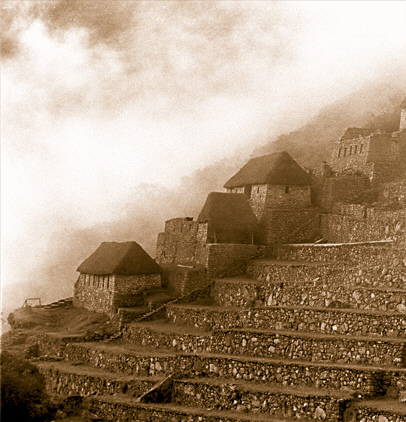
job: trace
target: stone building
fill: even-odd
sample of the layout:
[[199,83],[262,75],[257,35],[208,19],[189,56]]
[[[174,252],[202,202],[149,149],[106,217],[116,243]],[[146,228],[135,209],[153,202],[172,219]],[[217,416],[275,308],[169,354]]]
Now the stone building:
[[223,243],[250,244],[254,244],[254,234],[257,224],[257,219],[252,210],[248,202],[246,195],[234,193],[233,194],[217,192],[211,192],[208,196],[204,205],[198,217],[198,222],[203,223],[207,222],[207,243]]
[[372,132],[366,128],[349,128],[345,129],[342,136],[335,142],[330,161],[331,174],[320,172],[320,176],[313,181],[312,191],[313,197],[317,198],[316,204],[325,210],[330,210],[336,202],[359,202],[365,200],[366,194],[370,193],[373,200],[373,194],[382,184],[404,178],[406,173],[406,98],[401,105],[399,130],[392,133]]
[[[256,231],[255,242],[261,244],[271,244],[295,241],[311,240],[316,234],[318,228],[310,222],[317,219],[317,210],[311,205],[310,176],[287,152],[281,152],[251,159],[233,176],[223,185],[229,193],[237,193],[245,195],[259,223]],[[300,228],[307,225],[307,230],[300,233]]]
[[332,170],[338,173],[358,173],[366,176],[372,181],[378,179],[383,180],[387,180],[391,178],[394,170],[394,166],[398,160],[400,152],[399,147],[399,139],[391,134],[378,131],[373,133],[369,133],[368,129],[352,128],[347,128],[339,139],[335,144],[332,155],[331,162]]
[[79,266],[77,270],[80,274],[74,289],[74,305],[88,309],[111,314],[115,313],[118,308],[136,306],[143,303],[143,291],[147,289],[161,286],[161,277],[162,269],[144,250],[138,243],[130,241],[125,243],[103,242],[96,251]]

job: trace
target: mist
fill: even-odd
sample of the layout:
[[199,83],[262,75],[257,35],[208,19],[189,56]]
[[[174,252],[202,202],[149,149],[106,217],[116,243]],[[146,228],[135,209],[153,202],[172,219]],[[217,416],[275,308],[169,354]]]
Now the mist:
[[72,295],[77,266],[104,241],[136,240],[154,257],[157,232],[163,231],[165,219],[181,216],[197,216],[209,191],[221,190],[222,185],[255,149],[284,133],[292,131],[307,123],[321,108],[350,94],[366,84],[385,83],[392,85],[403,78],[406,59],[404,20],[406,5],[402,2],[228,2],[224,1],[202,2],[60,1],[2,2],[1,84],[2,118],[2,297],[4,310],[20,306],[26,297],[40,297],[47,302]]

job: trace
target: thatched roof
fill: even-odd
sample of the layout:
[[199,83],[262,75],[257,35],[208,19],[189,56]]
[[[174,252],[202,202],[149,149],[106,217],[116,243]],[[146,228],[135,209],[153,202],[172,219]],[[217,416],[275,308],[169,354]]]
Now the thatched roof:
[[103,242],[93,254],[88,258],[78,267],[77,271],[83,273],[97,275],[130,275],[141,274],[160,273],[162,269],[144,250],[138,243],[129,241],[124,243],[110,242]]
[[198,217],[198,222],[208,222],[210,230],[222,231],[227,230],[253,230],[257,223],[257,220],[248,202],[247,197],[243,194],[239,194],[219,192],[211,192],[208,196],[204,205]]
[[309,176],[299,164],[286,152],[280,152],[251,159],[233,176],[225,183],[224,187],[228,189],[248,185],[266,184],[277,185],[310,185],[310,180]]

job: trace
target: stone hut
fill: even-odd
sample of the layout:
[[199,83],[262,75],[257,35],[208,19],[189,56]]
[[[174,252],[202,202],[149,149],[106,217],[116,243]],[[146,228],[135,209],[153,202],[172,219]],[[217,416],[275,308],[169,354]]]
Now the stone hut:
[[257,220],[247,200],[247,196],[243,194],[233,193],[212,192],[208,196],[204,205],[198,217],[198,222],[201,223],[207,222],[207,243],[221,243],[250,244],[254,244],[254,231],[257,225]]
[[256,231],[255,242],[261,244],[269,244],[311,240],[314,236],[310,233],[291,238],[291,232],[297,230],[300,226],[305,225],[315,218],[315,210],[311,206],[310,175],[286,152],[280,152],[251,159],[233,176],[224,185],[228,193],[237,193],[245,195],[259,223]]
[[303,168],[286,152],[281,152],[254,158],[250,160],[233,176],[224,185],[228,192],[233,193],[244,193],[247,197],[252,208],[257,218],[262,218],[267,208],[301,208],[310,206],[310,178]]
[[109,314],[115,313],[118,308],[135,306],[143,304],[143,290],[161,286],[161,277],[162,269],[144,250],[138,243],[131,241],[123,243],[103,242],[96,251],[79,266],[77,270],[80,274],[74,288],[74,305],[88,309]]

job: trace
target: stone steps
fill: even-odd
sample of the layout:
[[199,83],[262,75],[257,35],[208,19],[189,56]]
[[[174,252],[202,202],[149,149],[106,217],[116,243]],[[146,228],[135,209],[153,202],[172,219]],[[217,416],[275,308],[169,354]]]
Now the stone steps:
[[341,309],[282,306],[275,306],[252,308],[247,309],[238,307],[202,306],[190,304],[175,304],[168,306],[166,315],[170,322],[181,325],[197,327],[205,330],[239,328],[252,328],[278,330],[295,330],[307,332],[334,334],[342,334],[372,336],[399,337],[406,338],[406,313],[361,310],[355,309]]
[[48,361],[46,362],[37,362],[36,365],[45,378],[47,391],[50,393],[62,395],[79,395],[84,397],[96,394],[99,395],[126,394],[137,397],[149,390],[152,386],[164,378],[155,376],[147,377],[140,377],[136,378],[130,375],[126,375],[122,373],[115,373],[94,367],[95,366],[73,365],[68,362],[56,362]]
[[102,342],[94,343],[71,343],[65,345],[60,357],[76,366],[91,367],[115,374],[123,373],[133,377],[164,377],[174,373],[188,374],[188,376],[198,377],[202,376],[214,378],[221,377],[230,379],[251,381],[289,386],[306,386],[318,388],[332,388],[348,390],[365,395],[384,393],[389,386],[395,386],[399,382],[404,382],[406,388],[406,369],[388,365],[356,365],[324,362],[320,363],[282,358],[253,357],[212,353],[180,353],[174,350],[164,352],[157,349],[139,348],[132,348],[127,344],[113,344]]
[[227,307],[242,306],[282,306],[337,307],[343,308],[390,311],[406,312],[406,289],[374,287],[368,287],[325,283],[321,281],[289,283],[275,283],[239,277],[232,278],[216,279],[212,291],[212,297],[218,305]]
[[190,379],[174,380],[173,395],[175,403],[193,407],[204,407],[210,410],[232,410],[242,412],[262,413],[273,416],[284,418],[296,418],[300,420],[325,419],[332,421],[341,421],[342,411],[352,398],[350,393],[337,390],[321,390],[305,387],[295,388],[278,385],[266,385],[240,381],[231,384],[223,379],[214,379],[196,378]]

